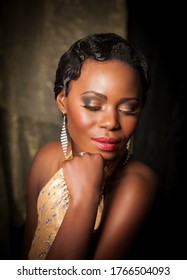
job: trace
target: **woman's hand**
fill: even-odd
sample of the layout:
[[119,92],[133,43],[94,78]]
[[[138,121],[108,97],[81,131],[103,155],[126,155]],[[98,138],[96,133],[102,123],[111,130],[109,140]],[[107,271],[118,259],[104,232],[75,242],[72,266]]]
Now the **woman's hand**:
[[84,153],[80,156],[77,156],[70,160],[64,162],[63,165],[64,176],[70,193],[71,201],[78,202],[78,203],[85,199],[93,202],[99,203],[102,187],[104,176],[104,162],[102,156],[99,154],[94,154]]

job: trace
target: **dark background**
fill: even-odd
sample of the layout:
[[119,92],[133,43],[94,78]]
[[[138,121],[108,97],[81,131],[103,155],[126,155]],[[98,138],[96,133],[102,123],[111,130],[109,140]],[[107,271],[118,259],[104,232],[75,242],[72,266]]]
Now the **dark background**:
[[130,0],[128,3],[129,23],[128,24],[129,40],[144,51],[151,62],[151,69],[152,83],[148,97],[148,101],[139,127],[136,134],[136,149],[138,156],[151,166],[156,172],[160,180],[160,189],[152,212],[141,237],[145,240],[146,247],[142,246],[140,238],[140,254],[136,249],[137,257],[156,259],[187,259],[186,251],[187,247],[186,236],[187,238],[186,221],[187,208],[186,197],[186,104],[185,102],[187,90],[186,83],[186,52],[185,25],[186,23],[184,11],[184,6],[181,1],[177,2],[153,1],[138,1]]
[[[53,106],[49,92],[52,88],[53,77],[57,61],[62,51],[62,43],[64,49],[76,39],[92,32],[114,31],[118,33],[123,33],[123,23],[125,33],[127,28],[128,38],[133,45],[143,51],[150,61],[152,82],[148,95],[147,103],[135,135],[135,152],[138,158],[150,165],[155,171],[159,178],[160,186],[152,209],[139,234],[129,258],[136,259],[186,259],[187,245],[186,215],[187,211],[186,194],[186,97],[186,32],[185,28],[186,20],[184,5],[178,1],[174,3],[166,3],[162,1],[139,1],[131,0],[124,2],[124,13],[115,6],[120,1],[80,1],[14,1],[8,0],[1,4],[1,47],[0,62],[1,80],[0,84],[1,96],[0,100],[1,162],[0,168],[1,182],[0,192],[1,202],[0,211],[2,219],[0,227],[0,255],[1,259],[19,259],[21,250],[25,217],[25,195],[26,181],[33,156],[39,146],[48,141],[58,137],[60,124],[58,117],[56,123],[50,121],[51,115],[55,120],[54,113],[45,110],[49,103]],[[122,18],[118,32],[118,17],[121,13],[128,16],[125,25]],[[41,95],[36,97],[35,93],[41,91]],[[61,31],[62,27],[67,28],[67,32]],[[40,44],[45,39],[45,46]],[[90,24],[86,21],[89,16]],[[42,92],[46,92],[43,99]],[[79,30],[76,23],[80,24]],[[29,97],[25,97],[25,91]],[[51,81],[48,85],[47,80]]]

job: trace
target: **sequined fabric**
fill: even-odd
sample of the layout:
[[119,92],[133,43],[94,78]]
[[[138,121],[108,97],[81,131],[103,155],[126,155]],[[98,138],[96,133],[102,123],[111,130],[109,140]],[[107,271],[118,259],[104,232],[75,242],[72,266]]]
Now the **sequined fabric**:
[[[38,222],[34,237],[32,243],[29,254],[28,259],[45,259],[48,252],[53,242],[61,224],[62,224],[64,217],[68,208],[69,203],[69,199],[67,199],[67,190],[65,186],[63,172],[61,167],[56,173],[50,180],[43,188],[40,192],[38,198],[37,204],[38,218]],[[95,225],[96,230],[100,222],[103,208],[103,197],[99,205]]]

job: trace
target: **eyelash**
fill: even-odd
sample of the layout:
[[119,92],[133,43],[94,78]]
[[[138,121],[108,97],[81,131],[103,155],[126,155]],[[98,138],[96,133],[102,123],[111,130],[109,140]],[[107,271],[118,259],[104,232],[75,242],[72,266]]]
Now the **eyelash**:
[[93,106],[83,105],[83,107],[89,110],[93,111],[97,111],[101,109],[101,107],[99,106]]
[[137,110],[133,111],[127,111],[119,110],[122,114],[127,115],[136,115],[137,114]]
[[[93,106],[83,105],[83,107],[91,111],[97,111],[101,110],[102,107],[98,106]],[[136,115],[138,111],[137,110],[131,111],[127,111],[119,110],[119,112],[125,115]]]

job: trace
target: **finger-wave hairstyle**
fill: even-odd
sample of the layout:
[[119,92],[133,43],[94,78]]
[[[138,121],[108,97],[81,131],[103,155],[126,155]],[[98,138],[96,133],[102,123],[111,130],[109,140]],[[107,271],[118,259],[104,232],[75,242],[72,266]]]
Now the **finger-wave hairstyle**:
[[141,52],[135,51],[127,40],[120,36],[114,33],[100,33],[89,35],[77,41],[70,47],[68,51],[63,54],[60,59],[58,65],[54,85],[55,99],[63,89],[66,95],[68,95],[69,89],[69,84],[71,80],[77,80],[81,73],[81,69],[84,63],[88,59],[92,59],[96,61],[103,61],[118,60],[128,64],[138,72],[140,76],[142,85],[142,102],[144,106],[146,98],[146,94],[149,87],[150,83],[149,69],[147,60]]

